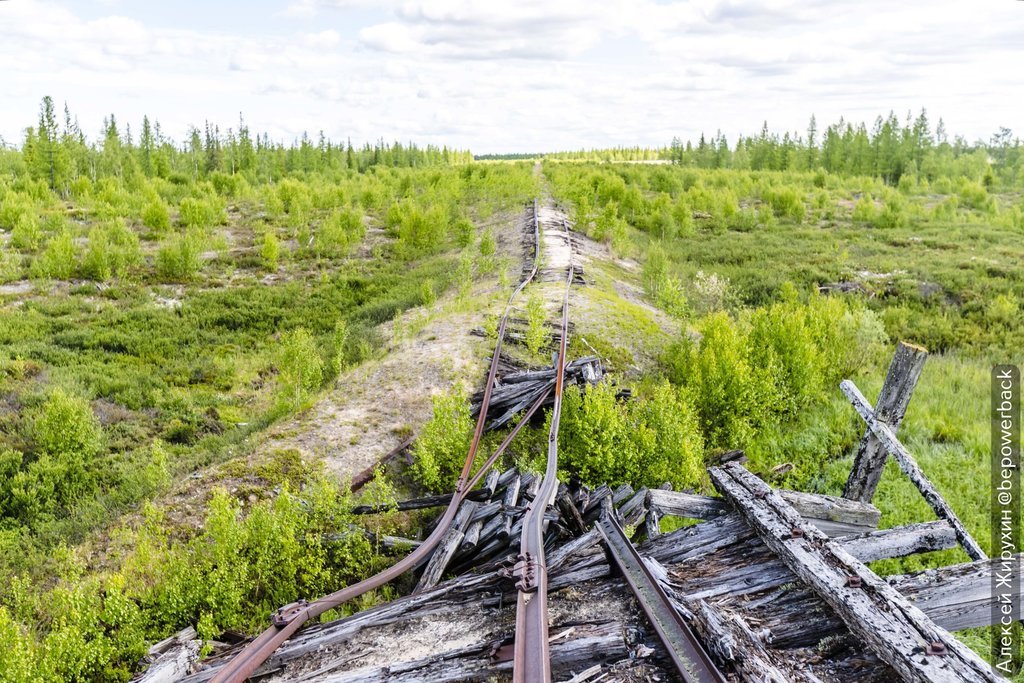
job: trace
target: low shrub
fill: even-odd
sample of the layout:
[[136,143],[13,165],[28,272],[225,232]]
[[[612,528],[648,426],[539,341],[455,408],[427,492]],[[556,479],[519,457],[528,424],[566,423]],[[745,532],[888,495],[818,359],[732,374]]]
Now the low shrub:
[[459,390],[433,396],[433,415],[424,426],[415,443],[412,470],[414,478],[427,490],[439,493],[453,488],[467,455],[472,436],[473,424],[466,396]]

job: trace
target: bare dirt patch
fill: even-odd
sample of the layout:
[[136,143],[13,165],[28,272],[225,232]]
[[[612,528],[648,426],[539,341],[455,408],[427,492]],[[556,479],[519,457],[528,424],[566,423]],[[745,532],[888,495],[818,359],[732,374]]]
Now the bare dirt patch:
[[[497,290],[497,272],[479,281],[465,302],[459,302],[454,293],[442,299],[432,309],[412,308],[395,321],[379,327],[382,337],[391,341],[385,356],[343,373],[332,390],[306,412],[271,429],[260,450],[297,449],[305,459],[321,459],[328,471],[340,477],[356,474],[370,466],[421,428],[432,414],[432,397],[459,385],[469,393],[481,383],[493,341],[470,334],[472,329],[483,327],[487,320],[500,312],[505,296]],[[498,261],[509,264],[509,276],[515,281],[525,248],[525,216],[522,212],[496,217],[489,225],[496,236]]]

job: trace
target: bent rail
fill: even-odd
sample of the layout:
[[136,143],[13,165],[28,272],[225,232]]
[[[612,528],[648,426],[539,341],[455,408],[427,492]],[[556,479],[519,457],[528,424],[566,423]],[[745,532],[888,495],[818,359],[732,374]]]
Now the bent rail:
[[513,683],[547,683],[551,681],[547,596],[547,571],[544,549],[544,518],[546,509],[557,491],[557,444],[568,335],[568,296],[574,273],[570,263],[567,277],[562,309],[561,334],[558,355],[553,408],[549,433],[547,463],[542,485],[526,514],[522,530],[520,552],[515,572],[519,579],[517,586],[518,590],[513,672]]
[[[488,407],[496,378],[501,350],[512,303],[537,274],[540,260],[540,242],[537,199],[533,204],[533,220],[535,247],[533,267],[509,297],[500,321],[494,350],[485,384],[483,400],[474,433],[464,465],[455,486],[453,498],[434,530],[424,542],[408,555],[391,567],[371,577],[311,602],[303,600],[280,608],[271,616],[271,626],[248,644],[213,677],[211,683],[241,683],[252,674],[287,640],[306,622],[365,593],[388,583],[416,566],[434,550],[444,536],[466,494],[474,484],[468,484],[487,418]],[[489,467],[502,453],[519,429],[515,429],[487,461]],[[544,400],[546,393],[530,410],[531,416]],[[555,387],[556,395],[561,390],[561,373]],[[481,468],[472,482],[477,482],[485,468]],[[564,358],[564,345],[559,359]],[[519,422],[524,425],[528,418]]]

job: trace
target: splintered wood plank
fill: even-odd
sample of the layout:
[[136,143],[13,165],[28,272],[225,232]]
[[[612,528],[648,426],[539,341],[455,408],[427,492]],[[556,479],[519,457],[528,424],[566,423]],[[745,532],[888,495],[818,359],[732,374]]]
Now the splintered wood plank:
[[1005,680],[975,653],[935,623],[896,590],[849,553],[800,516],[798,512],[769,486],[739,465],[729,464],[708,470],[718,491],[731,502],[761,539],[796,575],[836,612],[853,634],[862,640],[905,680],[920,683],[978,683]]
[[[876,528],[880,518],[880,512],[874,505],[832,496],[785,490],[780,490],[780,494],[803,515],[830,536],[836,536],[860,533]],[[654,489],[649,492],[650,505],[661,515],[670,515],[696,519],[711,519],[730,512],[730,508],[726,501],[719,498],[669,490]]]
[[[878,419],[896,432],[901,424],[914,389],[922,371],[928,352],[923,348],[901,342],[898,346],[890,366],[875,409]],[[872,500],[884,469],[888,452],[871,429],[867,429],[858,447],[851,472],[842,495],[848,499],[868,502]]]

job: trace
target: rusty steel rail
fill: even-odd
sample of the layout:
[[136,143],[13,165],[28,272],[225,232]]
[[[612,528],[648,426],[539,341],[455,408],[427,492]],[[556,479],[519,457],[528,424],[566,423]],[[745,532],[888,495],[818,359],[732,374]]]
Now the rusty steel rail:
[[[522,420],[470,482],[470,477],[485,426],[489,404],[497,373],[500,355],[508,319],[513,301],[537,275],[540,259],[540,241],[537,199],[533,205],[533,220],[535,247],[533,267],[509,297],[499,324],[495,346],[485,384],[484,394],[473,437],[463,468],[456,483],[452,500],[433,531],[423,543],[396,564],[375,575],[348,587],[310,602],[303,600],[281,607],[271,615],[271,626],[248,644],[213,676],[210,683],[241,683],[252,674],[287,640],[306,622],[359,596],[394,580],[429,556],[444,536],[466,494],[497,459],[529,418]],[[536,411],[549,393],[545,392],[530,409],[528,415]],[[561,387],[561,370],[556,380],[555,391],[558,397]],[[560,358],[564,357],[564,344]]]
[[548,439],[548,451],[546,468],[541,487],[525,514],[522,530],[519,556],[514,569],[518,588],[513,668],[513,683],[550,683],[551,679],[547,595],[547,571],[544,548],[544,518],[546,509],[557,491],[557,443],[561,408],[568,333],[568,310],[569,292],[574,273],[570,262],[562,308],[561,335],[557,358],[554,402]]
[[609,503],[603,510],[597,526],[612,557],[661,641],[677,670],[685,683],[725,683],[726,679],[712,661],[700,642],[680,616],[654,574],[643,560],[619,523],[614,510]]

